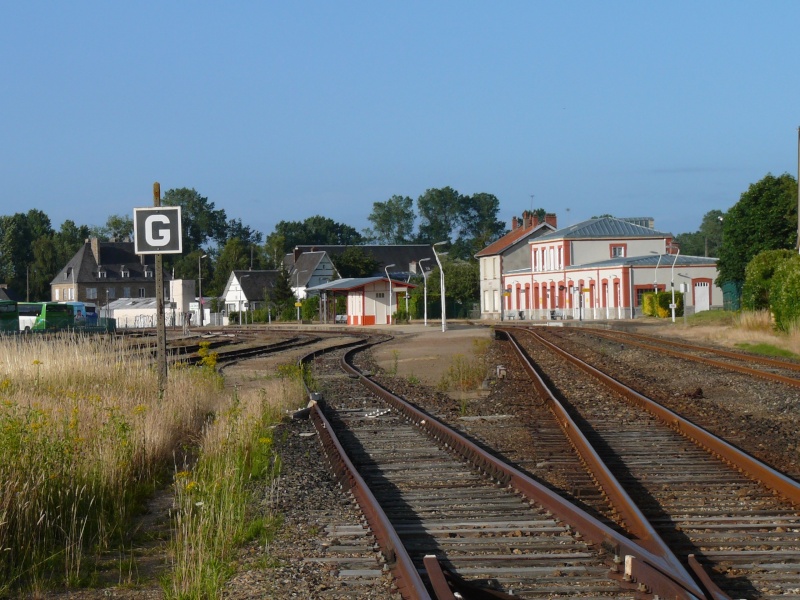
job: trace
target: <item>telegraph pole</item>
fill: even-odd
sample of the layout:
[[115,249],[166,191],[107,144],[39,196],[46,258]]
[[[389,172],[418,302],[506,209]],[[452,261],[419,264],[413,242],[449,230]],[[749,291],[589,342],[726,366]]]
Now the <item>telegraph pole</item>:
[[[163,399],[167,384],[166,338],[164,296],[163,263],[163,255],[158,252],[155,256],[156,300],[157,334],[157,365],[159,398]],[[160,188],[160,184],[156,181],[153,185],[153,207],[161,207]]]

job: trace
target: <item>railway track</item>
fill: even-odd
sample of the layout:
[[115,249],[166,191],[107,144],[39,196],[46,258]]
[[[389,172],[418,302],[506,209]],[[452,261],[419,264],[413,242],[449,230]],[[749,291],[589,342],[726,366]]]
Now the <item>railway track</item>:
[[325,401],[325,411],[312,406],[311,413],[342,484],[356,496],[395,573],[404,598],[454,598],[450,589],[457,589],[466,598],[605,598],[700,598],[703,592],[673,555],[657,553],[636,544],[514,468],[506,464],[345,364],[347,375],[342,370],[344,350],[317,356],[313,363],[313,376]]
[[[684,563],[692,567],[712,598],[800,598],[800,488],[796,482],[759,463],[722,440],[716,440],[670,411],[615,383],[612,391],[599,373],[530,331],[508,330],[536,366],[528,366],[540,376],[542,385],[549,384],[553,398],[566,406],[570,417],[582,431],[590,447],[580,449],[586,463],[602,463],[612,478],[597,472],[598,483],[617,506],[633,536],[650,538],[630,511],[640,510],[657,535]],[[611,490],[615,479],[635,507],[625,506],[625,499]]]
[[581,329],[581,334],[594,336],[622,344],[626,344],[649,351],[715,367],[729,370],[800,388],[800,363],[768,357],[676,341],[660,337],[649,336],[633,332],[622,332],[613,330]]

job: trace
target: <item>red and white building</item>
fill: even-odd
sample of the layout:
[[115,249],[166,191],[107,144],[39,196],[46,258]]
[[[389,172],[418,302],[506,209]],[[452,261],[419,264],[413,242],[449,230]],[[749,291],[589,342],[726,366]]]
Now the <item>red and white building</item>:
[[481,315],[483,319],[500,320],[504,309],[503,294],[503,273],[521,269],[530,268],[530,252],[528,242],[557,229],[556,214],[547,214],[544,221],[540,223],[538,214],[526,211],[522,214],[522,220],[518,220],[516,216],[512,219],[511,231],[476,254],[480,269],[480,295]]
[[404,301],[407,293],[416,286],[405,282],[378,276],[363,278],[346,278],[308,288],[307,292],[311,294],[319,293],[326,303],[332,303],[337,295],[346,295],[347,299],[346,321],[348,325],[378,325],[391,324],[391,317],[397,310],[399,300]]
[[[504,270],[501,274],[503,297],[502,319],[540,319],[569,318],[589,320],[596,319],[625,319],[641,315],[642,294],[653,291],[684,291],[685,312],[689,314],[723,306],[723,291],[715,285],[717,270],[715,258],[683,256],[672,242],[672,235],[638,223],[642,221],[601,217],[544,234],[528,241],[529,263],[523,267]],[[485,312],[484,317],[492,318],[491,313]]]

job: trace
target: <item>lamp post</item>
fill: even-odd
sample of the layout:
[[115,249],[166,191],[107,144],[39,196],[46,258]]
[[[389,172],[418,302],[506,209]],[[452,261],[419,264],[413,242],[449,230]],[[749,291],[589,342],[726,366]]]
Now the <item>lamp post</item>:
[[202,275],[201,260],[208,255],[204,254],[198,257],[198,280],[199,302],[199,326],[203,327],[204,317],[203,301],[202,288]]
[[392,325],[392,314],[393,294],[392,281],[390,275],[389,277],[388,268],[396,266],[395,264],[385,265],[385,271],[387,278],[389,282],[389,299],[388,304],[389,320],[389,324]]
[[440,282],[441,304],[441,320],[442,332],[446,332],[446,315],[445,292],[445,278],[440,256],[446,255],[446,253],[436,253],[436,246],[446,243],[446,241],[439,241],[441,242],[434,243],[432,247],[435,257],[440,270]]
[[239,317],[239,325],[242,326],[242,301],[243,291],[242,282],[244,278],[250,277],[250,274],[246,274],[239,278],[239,311],[238,309]]
[[[654,273],[654,291],[657,295],[658,292],[657,279],[657,271],[660,265],[661,260],[664,254],[658,253],[659,254],[659,258]],[[650,253],[656,254],[655,250]]]
[[671,301],[671,319],[674,324],[675,321],[675,300],[674,277],[674,268],[678,258],[680,254],[680,249],[679,249],[675,256],[671,269],[671,292],[672,296]]
[[427,327],[427,274],[422,266],[422,262],[431,260],[428,256],[427,258],[419,259],[418,263],[422,272],[423,277],[424,281],[424,326]]

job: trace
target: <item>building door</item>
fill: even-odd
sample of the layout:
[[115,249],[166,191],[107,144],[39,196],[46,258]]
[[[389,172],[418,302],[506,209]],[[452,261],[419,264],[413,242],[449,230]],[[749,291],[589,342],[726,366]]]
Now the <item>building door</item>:
[[710,309],[710,301],[711,291],[710,284],[705,281],[701,282],[696,282],[694,286],[694,294],[695,312],[706,311]]

